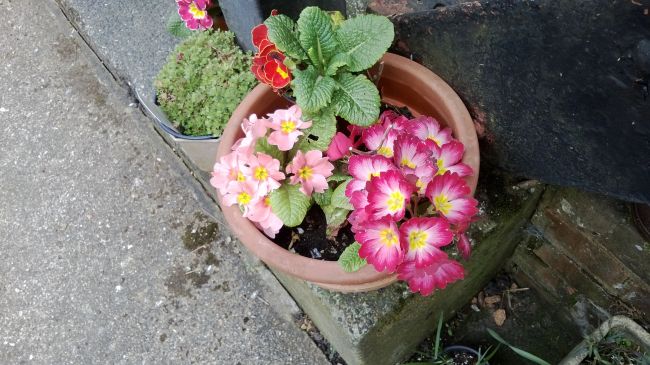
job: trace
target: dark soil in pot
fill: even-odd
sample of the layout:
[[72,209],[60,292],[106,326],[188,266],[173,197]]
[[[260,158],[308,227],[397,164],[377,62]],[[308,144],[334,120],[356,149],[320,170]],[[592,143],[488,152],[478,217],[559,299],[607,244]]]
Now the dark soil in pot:
[[333,239],[327,237],[326,231],[327,225],[325,215],[319,206],[314,204],[308,212],[302,224],[296,227],[288,227],[284,226],[272,241],[284,248],[306,257],[321,260],[336,261],[339,257],[345,248],[354,242],[354,236],[350,229],[350,225],[348,224],[341,228]]

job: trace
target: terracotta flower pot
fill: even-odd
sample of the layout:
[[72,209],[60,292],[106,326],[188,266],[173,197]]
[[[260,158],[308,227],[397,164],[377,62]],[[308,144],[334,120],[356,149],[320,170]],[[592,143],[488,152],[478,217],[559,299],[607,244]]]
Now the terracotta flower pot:
[[[406,58],[392,54],[386,54],[383,58],[384,66],[379,87],[383,102],[401,107],[406,105],[415,116],[422,114],[432,116],[451,128],[455,137],[466,146],[463,162],[472,167],[475,173],[466,180],[474,193],[477,184],[479,167],[479,146],[473,123],[468,111],[456,93],[440,78],[424,67]],[[225,207],[222,202],[220,194],[217,194],[225,217],[234,233],[246,247],[268,265],[291,275],[332,290],[344,292],[357,292],[373,290],[384,287],[396,281],[396,274],[378,273],[370,264],[355,273],[347,273],[334,261],[315,260],[292,253],[274,243],[255,227],[252,223],[242,216],[238,206]],[[217,159],[231,152],[231,147],[235,141],[243,136],[240,126],[243,119],[254,113],[260,116],[279,108],[288,107],[287,101],[273,92],[267,85],[257,85],[236,109],[222,135],[217,155]]]

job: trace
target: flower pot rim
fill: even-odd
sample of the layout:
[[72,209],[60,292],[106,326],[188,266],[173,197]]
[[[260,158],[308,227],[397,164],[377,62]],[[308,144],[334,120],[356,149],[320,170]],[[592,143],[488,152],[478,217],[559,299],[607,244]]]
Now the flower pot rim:
[[167,117],[165,112],[162,110],[157,102],[157,92],[154,88],[153,96],[149,98],[142,97],[136,89],[136,97],[145,110],[145,112],[153,118],[161,129],[174,138],[191,141],[197,141],[218,140],[221,138],[211,135],[191,136],[182,134],[174,127]]
[[[397,280],[397,275],[376,271],[372,265],[367,265],[355,272],[349,273],[344,271],[336,261],[317,260],[292,253],[273,242],[254,226],[252,222],[242,216],[238,206],[224,206],[221,194],[217,193],[219,203],[232,231],[246,247],[268,265],[291,275],[332,290],[345,292],[368,291],[389,285]],[[467,177],[466,180],[473,194],[477,185],[479,161],[478,141],[472,120],[467,109],[457,94],[439,77],[425,67],[399,55],[387,53],[383,56],[384,67],[383,76],[392,82],[403,82],[405,87],[414,88],[409,81],[415,81],[424,93],[433,96],[440,105],[434,103],[437,111],[446,115],[447,120],[442,122],[452,128],[454,136],[465,145],[466,150],[462,161],[474,169],[474,175]],[[274,95],[270,87],[260,84],[253,89],[244,99],[234,112],[222,134],[217,156],[217,160],[231,151],[231,147],[242,134],[240,126],[242,120],[254,112],[251,107]],[[399,106],[404,104],[390,98],[383,98],[384,102]],[[386,77],[392,72],[396,77]]]

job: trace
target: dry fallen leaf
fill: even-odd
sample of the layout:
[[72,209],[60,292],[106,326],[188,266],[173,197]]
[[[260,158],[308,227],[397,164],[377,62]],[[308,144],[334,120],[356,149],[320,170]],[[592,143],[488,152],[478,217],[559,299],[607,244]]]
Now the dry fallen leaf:
[[506,319],[506,313],[504,309],[497,309],[493,314],[493,318],[497,326],[502,326],[504,323]]

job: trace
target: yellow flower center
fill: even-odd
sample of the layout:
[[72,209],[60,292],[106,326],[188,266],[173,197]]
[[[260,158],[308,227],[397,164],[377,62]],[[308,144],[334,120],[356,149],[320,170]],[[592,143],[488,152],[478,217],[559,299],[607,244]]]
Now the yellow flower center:
[[399,191],[395,191],[390,194],[388,199],[386,203],[387,205],[388,210],[392,213],[396,212],[404,208],[404,202],[405,198],[403,194]]
[[439,194],[441,195],[436,195],[433,202],[437,210],[441,212],[443,215],[447,215],[451,209],[452,205],[444,194]]
[[386,229],[381,230],[379,234],[381,243],[382,243],[387,247],[391,247],[398,244],[399,242],[399,238],[398,236],[393,230],[389,228],[384,228]]
[[304,166],[304,167],[298,170],[298,176],[300,179],[307,180],[311,177],[313,173],[312,168],[308,166]]
[[433,135],[430,135],[426,138],[430,140],[432,140],[435,144],[436,142],[436,145],[440,147],[441,145],[441,141]]
[[207,13],[206,11],[199,9],[195,3],[193,1],[189,6],[189,11],[195,19],[202,19],[206,17]]
[[443,175],[446,171],[447,173],[448,169],[444,167],[444,161],[441,159],[437,159],[436,164],[438,168],[437,174],[435,175]]
[[245,192],[241,192],[237,197],[237,202],[241,205],[246,205],[250,202],[252,198],[251,195]]
[[283,70],[280,66],[279,66],[278,65],[275,71],[283,78],[281,79],[287,79],[288,77],[288,73]]
[[270,197],[268,196],[267,195],[264,199],[264,203],[266,206],[270,206],[271,202],[270,204]]
[[266,168],[262,166],[259,166],[255,168],[254,173],[254,178],[259,181],[265,181],[268,177],[269,176],[268,172]]
[[410,250],[415,250],[423,248],[426,246],[426,242],[428,237],[428,234],[424,231],[418,230],[414,230],[410,232],[408,237],[409,247]]
[[406,166],[412,169],[413,169],[416,167],[415,163],[407,158],[403,157],[405,158],[402,158],[401,163],[402,166]]
[[415,184],[418,189],[418,193],[419,192],[421,193],[425,187],[425,186],[424,182],[420,179],[418,179]]
[[393,151],[390,147],[386,146],[381,146],[377,151],[377,153],[386,157],[389,158],[393,157]]
[[281,129],[282,133],[287,134],[288,134],[292,132],[296,129],[296,125],[295,122],[288,120],[283,120],[285,121],[281,121]]
[[237,172],[237,181],[239,182],[243,182],[245,181],[245,177],[242,172]]
[[378,172],[370,172],[368,176],[368,180],[371,180],[373,176],[374,177],[377,177],[381,174]]

